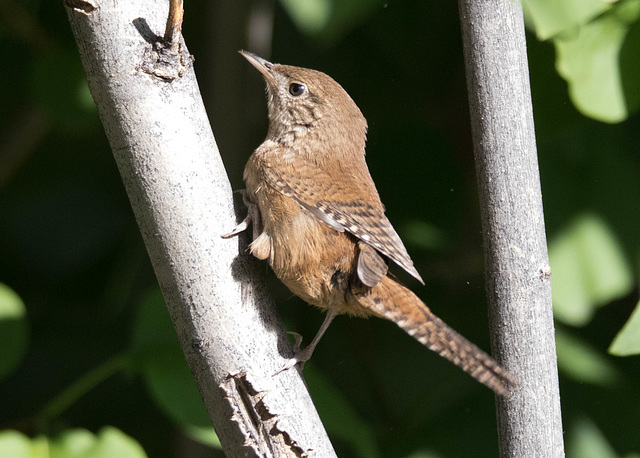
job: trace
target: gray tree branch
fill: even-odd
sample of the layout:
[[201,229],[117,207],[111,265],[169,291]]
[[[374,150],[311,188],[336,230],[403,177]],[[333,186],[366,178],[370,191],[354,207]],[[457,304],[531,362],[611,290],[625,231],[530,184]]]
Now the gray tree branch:
[[301,377],[295,369],[272,377],[291,355],[289,345],[271,302],[258,279],[256,263],[243,254],[245,246],[237,240],[223,240],[220,235],[232,229],[236,223],[230,186],[201,100],[190,56],[183,40],[178,50],[164,49],[161,44],[168,11],[168,0],[64,0],[92,93],[183,350],[227,456],[335,456]]
[[459,4],[481,211],[485,254],[486,286],[489,300],[493,350],[498,360],[518,377],[521,385],[510,399],[497,399],[497,411],[501,457],[563,457],[564,453],[551,295],[550,272],[548,261],[529,81],[525,38],[521,4],[515,0],[460,0]]

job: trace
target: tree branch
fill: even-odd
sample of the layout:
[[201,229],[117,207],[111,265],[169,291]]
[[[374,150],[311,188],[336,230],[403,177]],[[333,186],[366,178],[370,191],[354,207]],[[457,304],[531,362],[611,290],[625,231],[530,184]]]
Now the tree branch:
[[461,21],[484,240],[486,281],[489,300],[493,350],[498,360],[519,378],[521,386],[509,399],[497,398],[497,410],[501,456],[519,456],[564,457],[552,310],[550,277],[536,149],[521,3],[514,0],[459,0]]
[[199,92],[190,56],[183,40],[174,51],[161,38],[167,19],[168,4],[166,0],[64,0],[91,90],[182,347],[216,430],[228,456],[302,456],[313,450],[317,456],[335,456],[299,373],[293,369],[276,377],[272,376],[291,355],[290,348],[271,302],[258,279],[256,263],[245,255],[240,255],[238,240],[224,240],[219,236],[235,226],[232,195]]

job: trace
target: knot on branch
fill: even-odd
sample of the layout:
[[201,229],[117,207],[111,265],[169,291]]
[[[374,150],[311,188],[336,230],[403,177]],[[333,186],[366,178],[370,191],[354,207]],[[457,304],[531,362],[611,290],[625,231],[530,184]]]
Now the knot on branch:
[[138,18],[133,21],[134,26],[149,45],[144,52],[142,62],[138,70],[144,73],[160,78],[165,81],[170,82],[182,76],[194,59],[188,52],[182,42],[167,42],[161,37],[152,32],[144,18]]
[[177,50],[172,46],[168,46],[162,41],[156,41],[151,47],[146,49],[143,58],[143,62],[140,68],[141,71],[160,78],[166,81],[170,82],[182,76],[186,70],[188,65],[193,61],[193,57],[189,53],[184,54],[182,44],[178,45]]

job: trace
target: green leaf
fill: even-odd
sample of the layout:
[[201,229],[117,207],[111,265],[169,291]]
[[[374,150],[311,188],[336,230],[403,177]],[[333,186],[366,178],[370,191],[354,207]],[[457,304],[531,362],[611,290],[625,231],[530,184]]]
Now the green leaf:
[[[637,56],[640,51],[640,38],[637,32],[629,33],[633,24],[640,15],[640,0],[626,0],[591,22],[561,34],[554,39],[556,51],[556,66],[558,73],[568,82],[570,98],[577,109],[585,115],[597,120],[610,123],[621,122],[640,107],[640,87],[637,83],[637,71],[640,67],[637,61]],[[628,51],[622,52],[624,46]]]
[[575,420],[572,426],[567,446],[567,456],[579,458],[618,458],[618,455],[609,443],[603,433],[591,419],[583,417]]
[[144,377],[148,388],[154,400],[159,407],[188,434],[194,439],[211,446],[220,446],[204,404],[179,346],[173,346],[158,350],[157,357],[148,359],[144,367]]
[[42,447],[42,441],[36,442],[20,432],[11,430],[7,430],[3,431],[0,431],[0,456],[7,457],[17,458],[42,457],[46,456],[47,449],[46,445]]
[[292,20],[301,31],[311,35],[318,33],[326,26],[329,20],[332,9],[332,0],[281,0],[281,4],[288,13]]
[[575,219],[571,225],[555,237],[550,244],[549,254],[552,271],[552,287],[555,317],[562,322],[576,326],[588,323],[597,308],[629,293],[633,286],[633,277],[631,268],[624,256],[622,248],[607,224],[595,215],[586,214]]
[[609,350],[610,353],[618,356],[627,356],[636,354],[640,354],[640,302],[638,302],[635,309],[628,320],[620,331],[613,340]]
[[437,453],[429,450],[419,450],[421,451],[414,452],[407,456],[406,458],[441,458],[444,456],[442,455]]
[[386,2],[382,0],[280,0],[281,4],[300,31],[325,45],[333,45],[353,28],[367,19],[373,12],[386,6]]
[[29,332],[25,306],[21,299],[14,291],[4,284],[0,283],[0,379],[4,378],[10,374],[17,366],[21,361],[27,349],[29,338]]
[[345,399],[322,374],[315,370],[311,364],[305,367],[305,378],[316,405],[329,434],[350,444],[357,453],[357,456],[373,458],[382,456],[378,443],[370,425],[365,422],[351,406],[349,400]]
[[31,98],[42,110],[48,114],[55,127],[66,133],[76,136],[84,136],[96,132],[100,127],[97,111],[90,93],[86,79],[77,50],[70,48],[60,48],[53,51],[35,55],[32,60],[29,78]]
[[134,363],[143,367],[146,362],[154,358],[159,349],[174,348],[179,345],[177,337],[162,296],[159,289],[154,289],[144,297],[140,304],[138,311],[133,324],[132,339],[132,355]]
[[32,439],[19,432],[10,430],[0,432],[0,456],[15,458],[143,458],[147,456],[143,449],[138,442],[115,427],[108,426],[101,429],[97,435],[83,429],[66,430],[55,438],[40,436]]
[[605,386],[611,385],[617,382],[621,377],[619,371],[608,361],[607,357],[583,341],[560,329],[556,329],[556,346],[559,369],[567,375],[577,381],[587,383]]
[[135,364],[139,367],[154,402],[193,439],[210,446],[221,448],[220,443],[215,433],[203,402],[185,359],[160,291],[155,289],[142,302],[134,324],[133,341],[133,351]]
[[407,245],[413,245],[424,249],[433,250],[441,250],[445,248],[449,245],[449,239],[446,233],[436,225],[424,221],[416,220],[411,220],[403,225],[401,234],[403,239]]
[[141,458],[147,456],[143,449],[138,442],[115,427],[108,426],[101,429],[96,435],[86,430],[80,429],[76,429],[65,431],[57,438],[51,441],[51,458]]
[[523,0],[523,8],[528,20],[533,24],[537,37],[541,40],[546,40],[565,30],[580,26],[585,24],[598,15],[611,8],[613,2],[609,0]]

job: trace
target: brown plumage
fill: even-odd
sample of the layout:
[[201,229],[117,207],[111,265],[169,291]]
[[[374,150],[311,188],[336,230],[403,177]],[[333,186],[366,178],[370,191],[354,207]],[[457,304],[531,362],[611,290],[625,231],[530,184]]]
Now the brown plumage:
[[327,317],[316,337],[305,349],[299,350],[300,338],[296,339],[296,355],[283,370],[309,359],[317,343],[331,321],[338,313],[365,316],[375,315],[393,321],[427,347],[453,362],[497,393],[505,395],[514,378],[490,357],[435,316],[417,296],[387,274],[389,259],[423,282],[399,237],[384,213],[384,208],[365,162],[366,120],[358,108],[341,86],[328,76],[318,71],[271,63],[244,50],[243,54],[263,75],[267,85],[269,124],[268,136],[249,159],[244,174],[246,185],[244,199],[249,208],[248,217],[226,238],[241,232],[252,222],[254,237],[249,249],[258,259],[267,259],[277,276],[292,292],[311,304],[327,310]]

